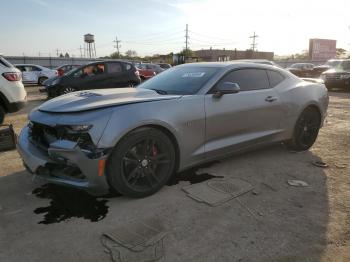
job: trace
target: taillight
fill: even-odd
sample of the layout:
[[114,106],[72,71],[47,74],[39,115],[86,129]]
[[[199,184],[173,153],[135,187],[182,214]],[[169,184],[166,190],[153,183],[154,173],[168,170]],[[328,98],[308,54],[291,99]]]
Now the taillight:
[[21,73],[15,72],[5,72],[7,73],[3,73],[2,76],[9,81],[21,81]]
[[140,74],[138,70],[136,70],[135,73],[136,76],[140,76]]

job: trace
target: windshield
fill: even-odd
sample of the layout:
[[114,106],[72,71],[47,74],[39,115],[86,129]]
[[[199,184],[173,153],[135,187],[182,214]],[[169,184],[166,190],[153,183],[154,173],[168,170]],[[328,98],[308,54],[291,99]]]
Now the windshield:
[[216,67],[175,67],[163,72],[155,77],[148,80],[139,86],[138,88],[153,89],[161,92],[158,93],[168,94],[191,95],[197,93],[209,79],[211,79],[220,69]]
[[327,61],[325,65],[330,66],[332,68],[334,68],[340,65],[341,61],[335,60],[329,60],[331,61]]
[[350,61],[344,61],[338,66],[342,69],[348,71],[350,70]]

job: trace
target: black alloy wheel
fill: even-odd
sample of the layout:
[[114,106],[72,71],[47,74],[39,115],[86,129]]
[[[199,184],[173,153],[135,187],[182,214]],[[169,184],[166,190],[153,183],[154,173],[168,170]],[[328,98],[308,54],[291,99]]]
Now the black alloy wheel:
[[158,191],[169,179],[174,171],[175,165],[175,152],[173,144],[169,138],[162,132],[156,129],[150,128],[144,128],[133,131],[128,135],[116,146],[108,160],[106,169],[107,179],[111,187],[118,192],[129,197],[146,197]]
[[62,95],[74,92],[76,91],[76,89],[72,87],[68,86],[69,87],[65,87],[61,88],[60,93]]
[[45,77],[40,77],[38,81],[38,85],[41,86],[44,84],[42,83],[48,79],[49,78]]
[[321,119],[319,111],[314,107],[307,107],[302,113],[296,123],[294,130],[293,136],[291,140],[287,141],[287,146],[296,151],[303,151],[309,149],[313,145],[316,140],[321,124]]

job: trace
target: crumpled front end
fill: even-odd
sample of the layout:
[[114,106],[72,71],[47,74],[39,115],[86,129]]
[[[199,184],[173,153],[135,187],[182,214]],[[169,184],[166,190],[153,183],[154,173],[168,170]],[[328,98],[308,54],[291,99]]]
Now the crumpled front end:
[[98,148],[98,142],[109,119],[110,113],[105,110],[102,115],[94,120],[96,113],[94,112],[81,114],[63,115],[55,115],[44,113],[37,111],[29,116],[30,122],[21,132],[18,141],[17,147],[27,169],[37,177],[52,183],[77,187],[82,189],[86,189],[95,193],[106,193],[109,189],[104,173],[104,167],[110,148]]

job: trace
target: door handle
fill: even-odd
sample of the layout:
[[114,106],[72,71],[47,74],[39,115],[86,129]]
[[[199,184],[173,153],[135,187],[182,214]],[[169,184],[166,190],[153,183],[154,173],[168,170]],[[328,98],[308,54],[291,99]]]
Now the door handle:
[[273,96],[269,96],[265,98],[265,101],[270,102],[276,101],[277,99],[278,98]]

